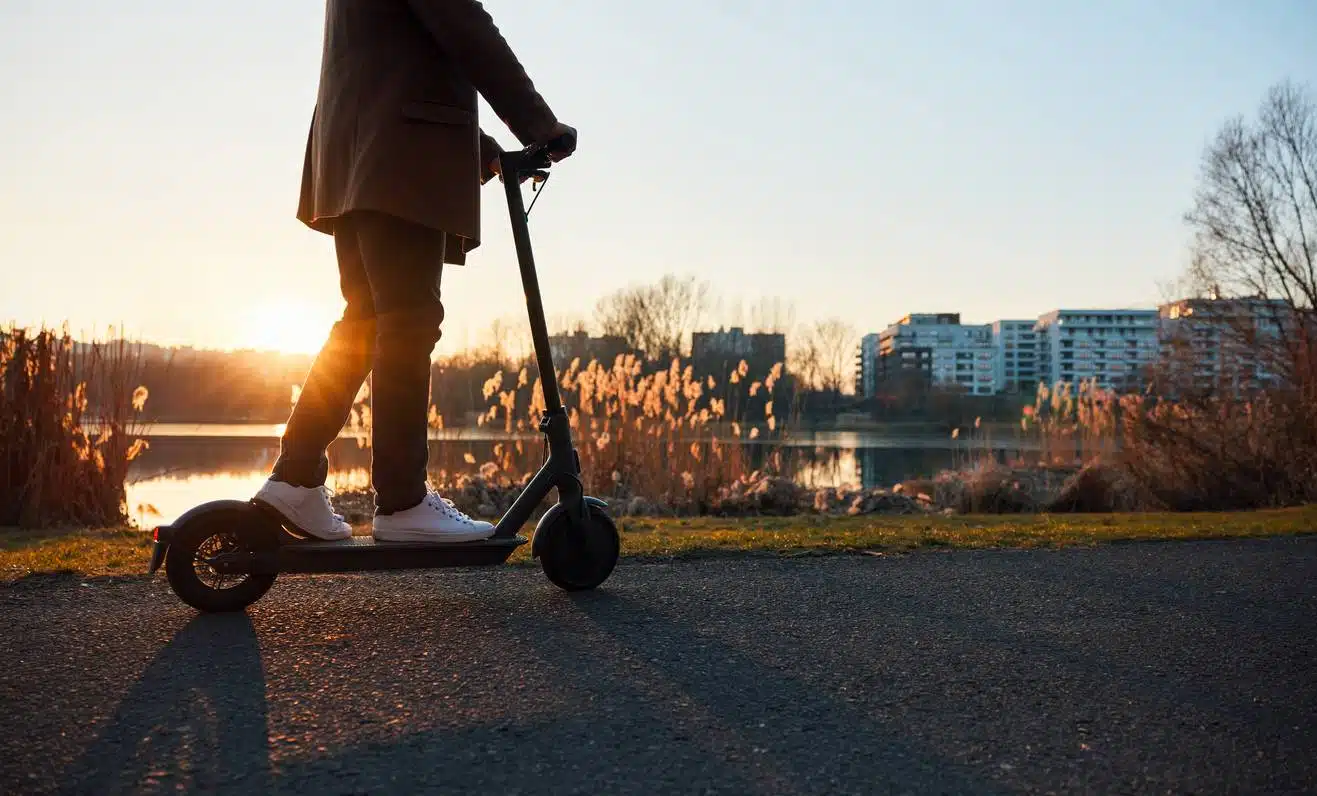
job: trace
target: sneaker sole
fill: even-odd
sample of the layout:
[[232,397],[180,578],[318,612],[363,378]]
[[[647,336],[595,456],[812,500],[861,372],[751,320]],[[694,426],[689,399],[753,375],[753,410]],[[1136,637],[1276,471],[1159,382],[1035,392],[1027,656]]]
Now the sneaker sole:
[[439,544],[460,543],[486,540],[493,536],[495,530],[481,531],[443,532],[403,529],[373,530],[373,538],[380,542],[415,542]]
[[284,523],[301,533],[320,541],[341,541],[352,537],[351,528],[349,528],[349,533],[345,535],[323,536],[299,525],[290,519],[286,510],[270,502],[267,498],[255,497],[252,502],[278,514]]

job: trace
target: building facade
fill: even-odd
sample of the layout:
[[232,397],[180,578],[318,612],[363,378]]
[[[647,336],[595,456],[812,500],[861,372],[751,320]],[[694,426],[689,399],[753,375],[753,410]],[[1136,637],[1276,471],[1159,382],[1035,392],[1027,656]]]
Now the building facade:
[[786,339],[783,333],[747,333],[740,326],[708,332],[696,332],[692,334],[692,360],[703,369],[725,371],[745,360],[753,372],[763,373],[778,363],[786,363]]
[[1035,325],[1038,347],[1039,378],[1048,383],[1094,381],[1099,388],[1121,391],[1136,389],[1145,383],[1149,370],[1159,360],[1158,310],[1125,309],[1115,310],[1080,309],[1076,310],[1055,310],[1040,317]]
[[1293,329],[1293,313],[1285,300],[1253,298],[1193,298],[1162,305],[1159,309],[1159,339],[1163,375],[1171,388],[1218,392],[1237,395],[1278,385],[1283,357],[1284,331]]
[[560,369],[568,367],[573,359],[580,359],[582,366],[586,366],[592,359],[604,366],[611,367],[618,356],[630,352],[631,348],[624,337],[615,335],[592,336],[579,330],[571,334],[552,335],[549,339],[550,348],[556,367]]
[[878,333],[864,336],[857,354],[856,394],[871,397],[902,382],[917,380],[930,387],[956,387],[972,395],[1027,394],[1036,390],[1039,383],[1094,381],[1101,389],[1132,390],[1145,384],[1151,367],[1158,363],[1160,350],[1158,310],[1056,310],[1034,319],[1005,319],[982,325],[963,324],[958,313],[911,314]]
[[895,384],[916,382],[928,386],[955,387],[971,394],[988,395],[994,393],[995,373],[991,327],[984,325],[963,325],[959,313],[926,313],[908,315],[875,335],[867,335],[862,341],[858,356],[857,393],[868,397]]
[[1278,386],[1286,360],[1285,341],[1302,338],[1301,324],[1310,324],[1317,338],[1317,315],[1296,312],[1283,300],[1198,298],[1173,302],[1154,309],[1058,309],[1034,319],[1000,320],[984,325],[964,325],[958,313],[910,314],[879,332],[863,336],[856,357],[856,394],[867,398],[909,386],[958,388],[971,395],[1027,394],[1043,384],[1092,382],[1102,389],[1125,391],[1141,389],[1155,379],[1168,381],[1167,386],[1238,393]]
[[870,333],[863,336],[860,341],[855,364],[855,394],[860,397],[871,397],[877,394],[877,368],[879,353],[879,335],[875,333]]
[[994,390],[999,393],[1030,393],[1036,390],[1040,380],[1038,334],[1035,329],[1037,320],[997,320],[990,325],[994,351]]

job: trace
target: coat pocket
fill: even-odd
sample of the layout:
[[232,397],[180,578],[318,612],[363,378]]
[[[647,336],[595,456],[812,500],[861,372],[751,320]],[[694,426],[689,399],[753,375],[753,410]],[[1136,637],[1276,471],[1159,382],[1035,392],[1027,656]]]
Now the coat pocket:
[[409,120],[428,123],[464,126],[474,124],[475,114],[462,108],[429,101],[414,101],[403,104],[402,115]]

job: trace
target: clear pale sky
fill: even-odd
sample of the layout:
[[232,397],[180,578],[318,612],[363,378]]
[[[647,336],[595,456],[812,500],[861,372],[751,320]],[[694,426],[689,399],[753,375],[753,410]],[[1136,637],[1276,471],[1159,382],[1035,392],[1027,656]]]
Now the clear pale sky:
[[[669,273],[700,275],[723,295],[787,297],[802,321],[834,315],[870,332],[909,312],[961,311],[968,322],[1034,316],[1056,307],[1151,306],[1187,263],[1185,224],[1202,149],[1226,117],[1254,110],[1271,84],[1288,77],[1317,86],[1317,1],[1122,0],[1110,2],[779,0],[493,0],[485,4],[558,115],[581,130],[580,153],[559,169],[531,218],[548,313],[587,317],[599,295]],[[313,0],[117,0],[2,0],[0,15],[0,321],[68,323],[77,331],[124,323],[129,333],[154,341],[217,347],[256,345],[314,349],[341,308],[331,239],[305,229],[294,218],[305,141],[319,67],[324,4]],[[500,188],[485,187],[484,244],[463,267],[446,272],[447,331],[441,352],[478,341],[491,320],[524,318]],[[486,107],[482,122],[507,146],[516,142]]]

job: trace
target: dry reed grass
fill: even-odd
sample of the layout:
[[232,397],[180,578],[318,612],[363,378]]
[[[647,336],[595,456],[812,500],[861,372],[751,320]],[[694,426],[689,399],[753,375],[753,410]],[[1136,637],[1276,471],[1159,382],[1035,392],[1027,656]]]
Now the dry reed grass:
[[[611,365],[575,359],[557,376],[580,458],[587,492],[616,498],[639,497],[677,513],[705,513],[721,493],[756,471],[775,474],[782,469],[781,453],[768,453],[767,461],[752,469],[744,442],[780,437],[785,431],[778,388],[783,379],[783,363],[775,364],[768,373],[756,378],[743,360],[723,379],[696,376],[692,365],[674,358],[665,369],[647,368],[641,359],[631,354],[618,356]],[[489,483],[517,484],[541,465],[546,451],[534,432],[534,419],[545,410],[540,380],[523,366],[516,371],[498,371],[482,385],[488,408],[477,418],[479,427],[498,429],[510,437],[493,445],[493,458],[482,463],[459,445],[441,444],[431,450],[431,476],[438,487],[457,483],[461,474],[477,472]],[[349,428],[363,446],[370,443],[369,389],[363,388],[350,416]],[[764,415],[764,423],[751,426],[734,420],[750,408]],[[445,418],[432,406],[431,427],[445,428]]]
[[[931,505],[964,513],[1068,512],[1247,509],[1291,506],[1317,501],[1317,411],[1297,393],[1173,401],[1151,394],[1119,394],[1090,382],[1039,386],[1034,402],[1022,410],[1016,439],[1029,454],[1018,461],[1001,462],[989,428],[976,421],[966,434],[951,433],[960,445],[954,469],[906,488],[931,495]],[[667,369],[648,372],[634,356],[620,356],[610,365],[574,361],[559,377],[581,458],[588,491],[614,498],[639,498],[666,513],[690,515],[718,511],[747,484],[782,474],[782,452],[771,452],[766,466],[751,467],[744,442],[783,434],[773,391],[783,371],[780,363],[761,381],[752,381],[744,361],[723,380],[696,377],[691,366],[675,358]],[[495,445],[493,460],[481,462],[458,446],[440,445],[431,465],[438,485],[458,485],[463,474],[477,472],[488,484],[518,484],[543,461],[543,450],[527,417],[544,411],[539,382],[524,369],[498,372],[483,385],[488,406],[479,424],[527,434]],[[762,409],[767,422],[747,428],[728,418],[733,401],[737,410]],[[362,404],[354,413],[353,426],[368,438],[369,410]],[[445,420],[434,411],[430,422],[441,428]]]
[[137,347],[121,339],[89,344],[75,343],[66,330],[12,328],[0,334],[0,486],[0,525],[36,528],[66,525],[107,526],[126,523],[124,479],[130,462],[145,448],[136,424],[148,394],[139,384],[140,356]]
[[938,503],[966,512],[1065,511],[1231,510],[1295,506],[1317,501],[1317,406],[1300,391],[1275,391],[1247,396],[1218,395],[1175,400],[1150,393],[1117,394],[1090,381],[1077,384],[1040,385],[1033,404],[1023,409],[1019,437],[1037,451],[1035,459],[1003,466],[984,449],[967,457],[965,466],[938,478]]

